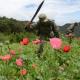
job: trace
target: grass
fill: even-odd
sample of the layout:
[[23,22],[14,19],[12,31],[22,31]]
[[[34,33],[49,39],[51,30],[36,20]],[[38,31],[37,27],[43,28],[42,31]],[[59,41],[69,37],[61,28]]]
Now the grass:
[[[18,43],[14,43],[9,45],[11,49],[15,51],[16,53],[13,57],[12,55],[12,59],[8,61],[2,61],[0,58],[0,80],[80,80],[80,41],[75,39],[74,39],[72,43],[71,44],[71,50],[68,52],[67,53],[62,51],[62,52],[57,51],[55,50],[51,47],[49,42],[46,42],[44,46],[44,50],[42,54],[41,59],[40,57],[39,59],[35,53],[36,50],[38,49],[39,45],[34,44],[30,41],[28,45],[23,46]],[[7,45],[3,45],[2,49],[2,53],[0,50],[0,55],[10,54],[9,53],[9,51]],[[19,57],[23,59],[23,65],[22,67],[18,67],[15,63],[17,61],[15,60],[19,58]],[[65,38],[62,38],[63,42],[63,45],[69,45],[68,42],[69,41]],[[24,75],[21,75],[20,72],[21,69],[26,69],[27,71],[28,72]],[[34,63],[34,68],[33,66]]]

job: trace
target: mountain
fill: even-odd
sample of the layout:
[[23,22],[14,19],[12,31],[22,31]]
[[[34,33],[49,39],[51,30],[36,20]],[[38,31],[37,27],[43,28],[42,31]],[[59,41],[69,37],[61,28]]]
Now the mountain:
[[[59,26],[60,30],[61,33],[66,34],[67,30],[67,28],[73,23],[68,23],[62,26]],[[74,34],[76,37],[80,37],[80,22],[78,22],[78,26],[76,26],[74,30]]]
[[[29,21],[20,21],[12,18],[8,18],[4,16],[5,17],[0,17],[0,32],[5,33],[5,32],[10,33],[12,33],[15,32],[13,33],[18,32],[24,32],[25,30],[25,28],[27,24]],[[65,34],[67,32],[67,28],[73,23],[68,23],[62,26],[59,26],[60,30],[61,33]],[[80,22],[78,22],[78,26],[76,26],[76,29],[75,27],[74,32],[75,36],[80,37]],[[34,30],[31,30],[27,29],[27,31],[29,31],[30,33],[30,31],[34,32]]]

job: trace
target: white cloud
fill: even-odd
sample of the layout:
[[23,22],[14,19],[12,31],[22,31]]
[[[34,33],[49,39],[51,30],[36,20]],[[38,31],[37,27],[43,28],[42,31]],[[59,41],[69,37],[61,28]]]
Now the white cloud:
[[[80,11],[80,0],[45,0],[45,1],[39,13],[46,13],[49,18],[51,19],[55,19],[58,24],[62,24],[70,21],[70,19],[73,19],[74,17],[72,18],[72,15],[69,19],[69,16],[67,19],[66,15],[67,15],[71,14],[70,15],[76,12]],[[11,17],[15,18],[19,20],[30,20],[35,12],[38,6],[41,2],[43,0],[0,0],[0,16],[4,16]],[[30,5],[33,4],[33,6],[27,8],[26,6]],[[37,18],[36,16],[36,18],[35,21]],[[35,5],[37,6],[34,6]]]

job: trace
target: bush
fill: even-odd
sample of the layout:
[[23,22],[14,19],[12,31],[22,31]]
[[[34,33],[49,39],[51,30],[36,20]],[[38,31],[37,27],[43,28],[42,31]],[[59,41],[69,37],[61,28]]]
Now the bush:
[[10,35],[10,42],[19,42],[25,37],[30,38],[28,39],[32,40],[36,38],[36,35],[32,33],[25,32],[23,33],[15,33],[14,35],[14,33]]
[[9,35],[6,35],[2,33],[0,33],[0,42],[3,42],[9,39]]

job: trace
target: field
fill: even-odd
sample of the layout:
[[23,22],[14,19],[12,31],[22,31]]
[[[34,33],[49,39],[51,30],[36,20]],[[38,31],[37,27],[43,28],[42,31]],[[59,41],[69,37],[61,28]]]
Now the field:
[[[40,58],[39,58],[35,52],[38,49],[39,45],[40,44],[34,44],[31,39],[28,43],[29,44],[24,45],[19,42],[17,43],[13,43],[11,44],[7,42],[6,44],[4,43],[5,44],[0,44],[0,80],[80,80],[80,38],[79,40],[77,39],[73,39],[72,43],[70,44],[69,44],[67,39],[66,37],[62,37],[62,45],[60,49],[58,50],[51,47],[53,46],[51,46],[49,41],[46,41],[44,45],[44,50]],[[70,46],[69,50],[67,51],[64,50],[64,46]]]

